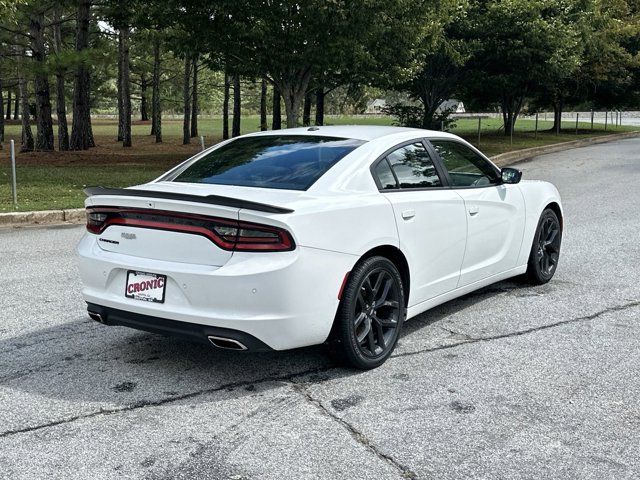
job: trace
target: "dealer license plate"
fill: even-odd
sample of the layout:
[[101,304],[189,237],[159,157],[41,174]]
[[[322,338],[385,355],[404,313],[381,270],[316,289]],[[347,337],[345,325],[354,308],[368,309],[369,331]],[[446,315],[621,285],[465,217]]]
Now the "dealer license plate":
[[159,274],[129,270],[127,273],[125,292],[126,297],[138,300],[159,303],[164,303],[165,298],[166,284],[167,276]]

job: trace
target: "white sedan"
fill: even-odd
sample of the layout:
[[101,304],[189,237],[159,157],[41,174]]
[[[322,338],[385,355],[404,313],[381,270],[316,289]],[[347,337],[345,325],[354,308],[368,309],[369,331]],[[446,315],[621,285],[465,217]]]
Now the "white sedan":
[[563,225],[560,197],[554,185],[539,181],[520,181],[521,172],[511,168],[500,169],[466,141],[449,133],[393,127],[339,126],[302,128],[250,134],[223,142],[191,158],[150,183],[126,189],[95,187],[87,189],[87,233],[78,245],[84,298],[91,318],[108,325],[121,325],[154,332],[183,336],[231,350],[283,350],[328,342],[347,364],[364,369],[381,365],[393,352],[404,321],[442,303],[498,281],[521,274],[537,285],[551,280],[558,264]]

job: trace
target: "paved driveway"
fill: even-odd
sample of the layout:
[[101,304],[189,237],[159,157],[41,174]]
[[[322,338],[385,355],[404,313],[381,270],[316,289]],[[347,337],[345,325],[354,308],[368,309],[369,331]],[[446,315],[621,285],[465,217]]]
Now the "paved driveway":
[[73,247],[82,234],[82,227],[36,228],[0,231],[0,477],[9,478],[376,478],[638,478],[640,470],[640,140],[628,140],[544,156],[522,165],[525,177],[552,180],[563,194],[567,227],[560,266],[552,283],[536,288],[505,281],[432,310],[409,322],[393,358],[375,372],[354,372],[331,365],[320,347],[282,353],[242,355],[118,327],[105,327],[87,319],[81,298]]

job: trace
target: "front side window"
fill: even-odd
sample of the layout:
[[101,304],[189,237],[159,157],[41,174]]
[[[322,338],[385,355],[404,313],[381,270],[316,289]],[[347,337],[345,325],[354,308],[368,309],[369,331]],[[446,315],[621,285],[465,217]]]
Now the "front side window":
[[[394,188],[389,186],[389,176],[387,172],[383,178],[377,171],[381,168],[384,173],[388,168],[392,173],[393,179],[396,184],[395,188],[399,188],[403,189],[437,187],[442,185],[432,160],[422,142],[415,142],[415,143],[398,148],[386,156],[376,167],[376,172],[382,189]],[[386,163],[388,167],[380,167]]]
[[440,156],[443,164],[449,175],[451,185],[461,187],[494,185],[499,183],[499,175],[495,168],[485,159],[464,145],[456,142],[437,140],[432,140],[431,143]]
[[320,136],[293,135],[242,137],[212,151],[195,162],[179,173],[171,180],[177,182],[199,183],[297,190],[306,190],[337,162],[365,142],[360,140]]

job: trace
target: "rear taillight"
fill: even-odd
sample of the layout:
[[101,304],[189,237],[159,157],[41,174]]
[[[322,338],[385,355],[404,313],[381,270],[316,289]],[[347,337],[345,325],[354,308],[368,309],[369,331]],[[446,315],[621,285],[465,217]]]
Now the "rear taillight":
[[287,230],[273,226],[222,218],[175,212],[145,209],[133,209],[113,207],[92,207],[87,209],[87,231],[99,235],[112,225],[117,225],[173,231],[205,236],[219,247],[226,250],[247,251],[259,252],[288,251],[295,249],[295,244],[291,235]]
[[103,230],[103,226],[108,216],[106,213],[100,213],[96,211],[88,210],[86,211],[87,221],[87,230],[93,233],[101,233]]
[[290,234],[285,230],[272,227],[259,227],[250,223],[239,222],[239,228],[235,244],[235,250],[248,251],[290,250],[293,250],[294,244]]

